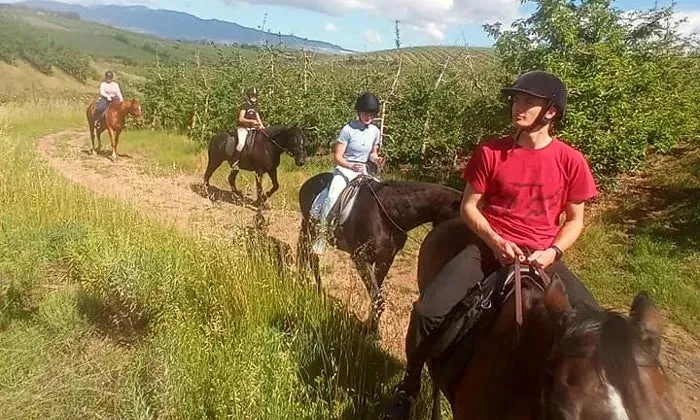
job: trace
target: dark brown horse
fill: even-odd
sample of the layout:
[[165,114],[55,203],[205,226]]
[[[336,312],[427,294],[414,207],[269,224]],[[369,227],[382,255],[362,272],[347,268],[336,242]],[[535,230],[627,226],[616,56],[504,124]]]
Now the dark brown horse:
[[[286,152],[292,156],[298,166],[304,166],[306,159],[305,147],[306,139],[301,129],[296,126],[284,126],[278,125],[255,131],[255,138],[251,151],[244,150],[238,163],[238,168],[255,172],[257,195],[256,205],[261,205],[280,188],[277,176],[277,168],[280,163],[281,153]],[[233,133],[224,132],[213,136],[208,145],[208,163],[204,176],[204,183],[205,189],[209,194],[209,180],[217,168],[225,161],[232,165],[235,163],[235,149],[227,146],[231,138],[236,136],[235,130]],[[233,166],[228,178],[232,191],[232,195],[234,200],[243,196],[236,186],[236,180],[239,170]],[[267,193],[263,193],[262,184],[262,176],[267,173],[272,183],[272,187]]]
[[[459,378],[449,390],[455,419],[582,420],[617,419],[636,420],[648,419],[663,420],[680,418],[673,404],[669,382],[659,363],[661,315],[646,295],[641,292],[634,301],[629,317],[613,312],[590,308],[573,310],[563,282],[556,276],[544,287],[536,276],[524,276],[522,282],[523,327],[516,335],[515,299],[513,295],[505,300],[490,327],[476,342],[472,356]],[[418,281],[421,289],[430,282],[450,259],[464,248],[467,227],[458,219],[442,223],[425,238],[419,254]],[[440,376],[442,367],[436,359],[428,362],[432,377]],[[433,418],[439,418],[439,410],[433,410]]]
[[[97,105],[97,101],[91,102],[86,111],[87,120],[89,125],[91,141],[91,153],[99,153],[101,149],[101,141],[100,136],[103,131],[107,130],[110,137],[112,152],[112,159],[114,162],[117,158],[117,148],[120,134],[125,125],[125,118],[128,113],[138,119],[143,119],[140,100],[135,99],[119,102],[112,102],[106,110],[98,128],[95,127],[95,122],[93,119],[94,112]],[[95,149],[95,136],[97,136],[98,147]]]
[[[368,181],[358,192],[352,212],[345,223],[335,229],[334,236],[337,248],[349,253],[360,275],[372,301],[369,319],[369,327],[374,333],[378,333],[379,319],[384,309],[384,302],[381,289],[385,278],[398,252],[403,248],[407,238],[407,232],[423,224],[432,222],[434,226],[459,214],[461,197],[461,191],[435,184],[415,182],[392,181],[384,182]],[[302,223],[298,246],[298,264],[302,269],[311,266],[319,291],[321,287],[318,256],[309,251],[311,242],[316,235],[316,224],[310,217],[309,213],[315,197],[331,183],[332,173],[322,173],[307,180],[302,186],[299,193],[299,202],[302,215]]]

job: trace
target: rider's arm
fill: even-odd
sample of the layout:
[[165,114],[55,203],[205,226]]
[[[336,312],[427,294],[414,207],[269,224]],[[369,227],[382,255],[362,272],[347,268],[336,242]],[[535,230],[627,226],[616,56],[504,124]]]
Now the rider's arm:
[[355,165],[357,164],[348,161],[344,158],[344,154],[346,149],[347,144],[343,143],[337,142],[334,147],[334,159],[337,165],[350,169],[355,170]]
[[377,135],[371,152],[369,156],[370,161],[374,162],[374,163],[378,164],[381,162],[381,158],[379,154],[379,148],[381,144],[380,132],[377,129]]
[[565,251],[573,245],[578,238],[582,231],[584,226],[584,210],[585,202],[581,201],[582,202],[568,202],[565,206],[565,221],[553,244],[563,251]]
[[259,113],[260,112],[256,112],[256,117],[258,125],[259,128],[263,128],[264,126]]
[[99,90],[100,92],[100,96],[108,100],[112,100],[111,99],[109,95],[106,90],[106,83],[101,81]]
[[461,216],[464,221],[470,228],[476,234],[488,245],[493,248],[497,242],[504,240],[492,228],[489,223],[483,215],[479,207],[484,194],[478,192],[468,181],[462,197],[461,210]]

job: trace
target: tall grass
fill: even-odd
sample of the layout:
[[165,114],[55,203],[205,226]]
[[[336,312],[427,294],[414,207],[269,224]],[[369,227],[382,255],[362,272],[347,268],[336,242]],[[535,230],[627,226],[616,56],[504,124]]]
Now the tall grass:
[[257,245],[267,237],[250,235],[225,245],[198,241],[165,226],[143,219],[137,212],[113,201],[99,198],[61,179],[37,157],[34,147],[36,136],[80,122],[72,106],[63,105],[43,115],[54,117],[34,120],[36,109],[0,107],[7,128],[0,136],[0,291],[0,404],[5,418],[211,418],[229,417],[249,419],[377,418],[382,400],[400,367],[397,361],[379,349],[355,320],[331,299],[323,299]]

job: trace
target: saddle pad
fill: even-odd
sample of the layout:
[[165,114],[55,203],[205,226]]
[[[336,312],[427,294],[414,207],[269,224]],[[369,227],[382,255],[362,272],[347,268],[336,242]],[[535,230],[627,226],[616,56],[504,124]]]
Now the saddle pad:
[[[233,131],[228,133],[228,137],[225,146],[225,152],[227,156],[232,156],[236,153],[237,137],[237,132]],[[255,140],[255,130],[249,130],[246,139],[246,144],[242,150],[241,155],[245,154],[249,150],[251,150],[254,144]]]
[[[454,384],[459,378],[471,359],[475,345],[478,339],[489,331],[500,310],[502,304],[513,291],[514,277],[514,271],[512,267],[503,267],[490,275],[469,291],[465,297],[453,310],[447,317],[441,334],[433,348],[431,358],[438,362],[440,367],[439,372],[434,372],[436,381],[444,394],[452,404],[455,398],[451,393]],[[528,271],[520,273],[528,276],[535,275]]]
[[[348,184],[348,185],[341,193],[331,210],[328,216],[328,221],[335,220],[338,225],[343,225],[347,220],[352,211],[358,193],[362,185],[368,180],[375,178],[367,176],[361,175]],[[311,219],[319,220],[323,205],[328,196],[329,187],[326,187],[317,195],[312,204],[310,212]]]

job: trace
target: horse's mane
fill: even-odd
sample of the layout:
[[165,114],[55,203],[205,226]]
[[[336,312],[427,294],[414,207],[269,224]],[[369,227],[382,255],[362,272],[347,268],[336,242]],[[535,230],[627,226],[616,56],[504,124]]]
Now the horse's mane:
[[388,180],[386,181],[382,181],[381,184],[394,190],[403,191],[414,191],[421,188],[440,188],[453,191],[461,195],[461,192],[453,188],[438,184],[425,182],[415,181]]
[[637,329],[631,324],[628,317],[615,311],[602,311],[592,308],[582,308],[573,315],[567,324],[567,328],[561,342],[563,351],[571,353],[579,342],[587,336],[594,334],[599,336],[597,349],[592,358],[599,378],[615,388],[620,394],[631,419],[642,419],[638,410],[639,405],[637,400],[643,396],[640,376],[637,364],[638,349],[643,350],[645,358],[658,365],[658,361],[647,344],[642,340]]
[[265,128],[265,132],[271,137],[273,137],[277,136],[282,133],[290,130],[294,128],[296,126],[280,125],[272,125]]

